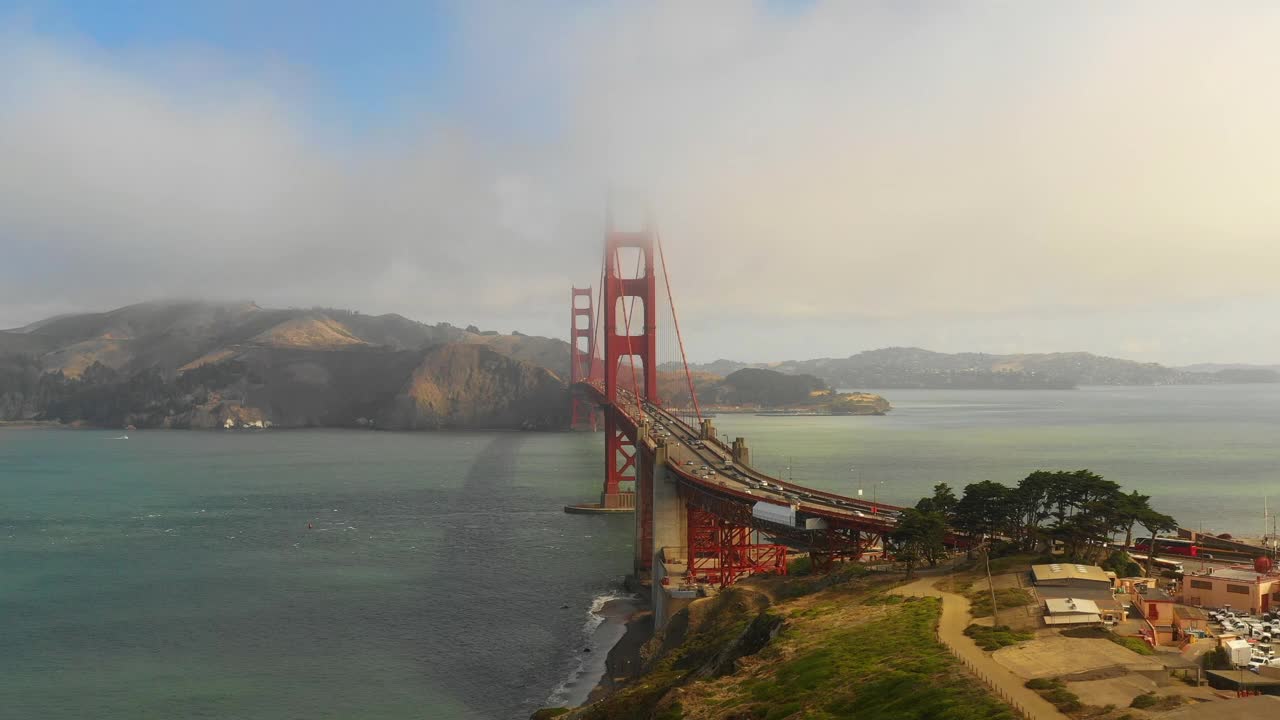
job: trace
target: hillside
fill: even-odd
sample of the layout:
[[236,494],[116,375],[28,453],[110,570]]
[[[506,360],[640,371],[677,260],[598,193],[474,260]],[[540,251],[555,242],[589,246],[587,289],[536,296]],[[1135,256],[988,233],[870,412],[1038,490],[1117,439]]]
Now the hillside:
[[[804,374],[787,374],[770,369],[742,368],[723,378],[703,371],[692,373],[695,390],[703,409],[724,411],[767,410],[833,414],[880,415],[891,409],[891,405],[881,396],[865,393],[838,393],[817,377]],[[678,407],[689,407],[688,381],[682,373],[660,372],[659,389],[666,404]]]
[[0,333],[0,420],[52,419],[70,423],[113,426],[216,427],[260,422],[277,426],[369,426],[402,429],[457,427],[552,428],[563,425],[564,387],[560,372],[567,372],[568,344],[558,340],[457,328],[447,323],[427,325],[396,315],[367,316],[353,311],[326,309],[264,309],[252,303],[157,302],[131,306],[104,313],[62,316]]
[[674,616],[666,629],[648,642],[632,662],[624,664],[612,653],[613,667],[640,668],[609,696],[575,710],[541,710],[534,718],[562,717],[568,720],[685,720],[723,718],[893,718],[899,720],[1003,720],[1015,717],[1011,709],[991,694],[934,637],[941,607],[935,598],[906,599],[883,594],[893,580],[851,565],[826,578],[751,578],[711,597],[697,600]]
[[1142,363],[1081,352],[1001,355],[981,353],[939,353],[917,348],[895,348],[866,351],[844,358],[825,358],[751,365],[722,359],[708,364],[695,366],[696,370],[726,375],[744,368],[766,368],[793,375],[812,375],[837,388],[923,388],[1066,389],[1084,385],[1158,385],[1280,381],[1280,374],[1271,368],[1244,368],[1218,367],[1211,371],[1194,368],[1173,368],[1153,363]]

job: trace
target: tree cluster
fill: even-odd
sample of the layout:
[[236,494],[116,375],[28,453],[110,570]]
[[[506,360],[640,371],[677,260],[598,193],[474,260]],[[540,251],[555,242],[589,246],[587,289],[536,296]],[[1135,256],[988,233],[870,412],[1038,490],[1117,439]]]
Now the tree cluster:
[[[988,541],[1005,541],[1018,551],[1046,552],[1058,545],[1066,558],[1095,564],[1109,555],[1109,542],[1122,533],[1126,547],[1131,546],[1135,527],[1140,525],[1153,539],[1178,527],[1175,519],[1150,507],[1150,497],[1137,492],[1124,493],[1118,484],[1088,470],[1064,471],[1033,471],[1013,488],[991,481],[969,484],[958,499],[947,483],[936,484],[933,495],[921,499],[914,508],[904,512],[892,537],[900,557],[909,563],[926,559],[933,564],[941,551],[946,526],[967,539],[969,549]],[[1150,574],[1151,562],[1149,558],[1146,571]]]
[[148,368],[132,373],[121,372],[98,362],[91,365],[78,377],[68,377],[61,371],[43,372],[37,359],[12,357],[0,365],[0,418],[14,420],[54,420],[66,423],[78,421],[100,426],[118,427],[130,422],[142,425],[159,424],[166,417],[184,412],[207,401],[209,392],[225,388],[243,379],[254,380],[243,362],[233,361],[201,366],[168,380],[158,368]]

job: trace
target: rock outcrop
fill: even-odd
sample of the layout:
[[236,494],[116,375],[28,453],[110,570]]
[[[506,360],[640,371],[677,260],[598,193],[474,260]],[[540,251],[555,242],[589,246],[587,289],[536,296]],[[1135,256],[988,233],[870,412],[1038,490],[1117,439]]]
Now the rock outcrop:
[[567,391],[563,382],[548,370],[509,358],[486,346],[453,344],[436,348],[426,354],[401,392],[376,417],[377,428],[409,430],[478,427],[532,429],[551,429],[563,427],[566,423]]

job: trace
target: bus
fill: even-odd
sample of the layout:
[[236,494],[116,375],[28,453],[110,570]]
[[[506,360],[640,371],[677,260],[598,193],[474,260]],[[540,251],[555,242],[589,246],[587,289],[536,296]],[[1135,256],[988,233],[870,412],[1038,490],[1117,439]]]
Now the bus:
[[[1157,538],[1157,554],[1180,555],[1190,557],[1201,557],[1200,548],[1193,542],[1189,540],[1176,538]],[[1140,538],[1135,540],[1133,550],[1146,553],[1150,551],[1151,543],[1151,538]]]
[[[1180,561],[1157,557],[1152,562],[1154,566],[1174,573],[1180,575],[1185,573],[1183,563]],[[1136,553],[1129,553],[1130,558],[1141,565],[1145,565],[1148,557],[1147,555]]]

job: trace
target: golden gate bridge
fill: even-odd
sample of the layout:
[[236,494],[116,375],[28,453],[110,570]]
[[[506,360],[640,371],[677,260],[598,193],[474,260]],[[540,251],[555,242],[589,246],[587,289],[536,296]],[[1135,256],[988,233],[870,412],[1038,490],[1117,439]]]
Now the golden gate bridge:
[[[858,560],[870,553],[884,554],[901,508],[811,488],[765,474],[753,467],[746,439],[721,439],[711,419],[703,415],[687,361],[661,239],[653,230],[624,232],[608,229],[598,286],[571,289],[571,414],[574,430],[603,430],[605,442],[603,485],[599,502],[565,507],[568,512],[635,513],[634,576],[652,588],[658,625],[704,587],[724,588],[754,573],[786,573],[789,551],[808,552],[817,571],[828,571],[838,560]],[[659,361],[673,355],[662,367],[678,367],[678,372],[659,374]],[[687,391],[678,408],[671,400]]]

